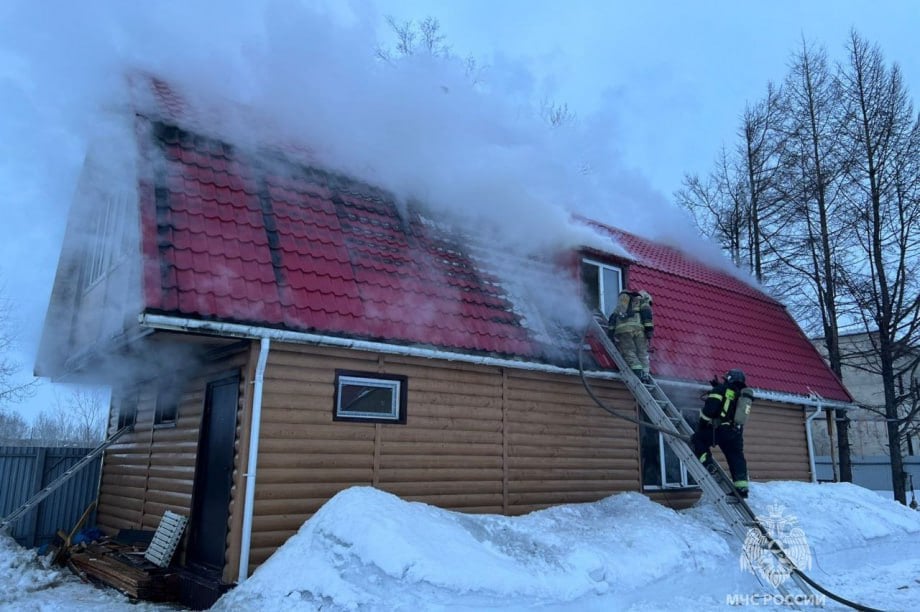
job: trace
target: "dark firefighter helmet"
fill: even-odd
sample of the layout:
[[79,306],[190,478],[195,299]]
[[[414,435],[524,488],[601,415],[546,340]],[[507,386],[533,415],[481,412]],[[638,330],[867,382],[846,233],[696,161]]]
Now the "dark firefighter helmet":
[[727,372],[724,377],[726,385],[744,387],[746,382],[745,375],[742,370],[736,369],[732,369]]

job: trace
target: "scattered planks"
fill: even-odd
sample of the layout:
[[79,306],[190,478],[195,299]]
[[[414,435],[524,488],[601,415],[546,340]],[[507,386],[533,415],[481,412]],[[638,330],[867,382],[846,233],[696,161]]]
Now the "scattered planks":
[[127,546],[109,540],[103,542],[89,545],[84,551],[72,553],[68,564],[75,573],[87,581],[112,587],[120,591],[132,599],[158,602],[177,601],[179,597],[178,572],[171,568],[160,568],[143,558],[143,550],[138,551],[135,547]]

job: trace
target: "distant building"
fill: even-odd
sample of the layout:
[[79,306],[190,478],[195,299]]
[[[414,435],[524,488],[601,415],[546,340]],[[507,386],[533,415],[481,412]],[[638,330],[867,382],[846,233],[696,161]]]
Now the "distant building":
[[[853,457],[888,456],[888,437],[884,415],[885,405],[883,384],[877,357],[877,333],[858,332],[840,336],[843,382],[860,407],[852,410],[848,413],[851,420],[849,440]],[[816,453],[820,455],[830,455],[830,446],[826,420],[816,420],[814,432]],[[920,435],[915,431],[905,442],[901,452],[909,456],[920,455]],[[920,381],[920,374],[915,369],[912,376],[902,375],[895,380],[897,393],[906,393],[910,387],[910,380]],[[816,347],[826,359],[827,351],[823,337],[813,340]],[[902,405],[901,414],[905,414],[910,408]],[[906,357],[896,368],[905,366]]]

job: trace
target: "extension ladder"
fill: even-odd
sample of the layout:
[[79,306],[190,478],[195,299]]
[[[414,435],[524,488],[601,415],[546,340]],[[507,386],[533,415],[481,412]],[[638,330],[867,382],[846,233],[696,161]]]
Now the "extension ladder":
[[[607,335],[604,327],[592,316],[589,330],[616,364],[623,380],[651,422],[665,434],[663,438],[675,454],[684,464],[704,493],[712,497],[719,512],[733,532],[741,542],[745,541],[751,529],[757,529],[769,544],[769,550],[783,567],[789,570],[789,575],[806,596],[812,596],[812,591],[806,582],[793,570],[797,568],[781,546],[758,520],[748,504],[735,493],[732,480],[719,465],[713,463],[713,474],[696,457],[689,443],[690,436],[695,432],[655,380],[644,384],[633,372]],[[791,597],[783,582],[774,586],[785,597]]]
[[16,521],[28,512],[36,507],[39,503],[64,484],[78,472],[90,463],[106,449],[117,441],[126,431],[130,430],[133,426],[125,426],[101,443],[67,470],[63,474],[36,493],[21,506],[0,521],[0,532]]

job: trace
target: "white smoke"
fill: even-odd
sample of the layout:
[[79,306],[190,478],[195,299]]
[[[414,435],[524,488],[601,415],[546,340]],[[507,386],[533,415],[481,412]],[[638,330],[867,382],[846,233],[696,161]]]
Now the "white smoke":
[[[537,92],[525,61],[503,56],[497,68],[474,85],[460,60],[419,55],[389,63],[376,59],[374,51],[387,27],[372,2],[303,2],[292,0],[226,0],[218,4],[178,0],[138,3],[103,0],[74,3],[15,0],[0,10],[0,89],[7,113],[0,124],[0,135],[17,157],[0,157],[0,178],[10,195],[6,203],[20,219],[14,226],[30,228],[37,272],[29,286],[33,293],[47,297],[78,173],[89,145],[120,162],[127,154],[124,126],[132,104],[125,87],[126,74],[155,74],[176,87],[202,115],[202,123],[235,143],[279,143],[305,147],[323,164],[393,192],[400,200],[424,202],[429,214],[516,254],[525,255],[586,245],[614,252],[617,245],[570,219],[577,213],[655,238],[661,227],[692,227],[638,172],[624,165],[615,134],[620,122],[611,108],[564,127],[551,128],[539,117]],[[573,309],[556,295],[547,307],[567,319]],[[23,243],[7,240],[3,254],[10,260]],[[696,240],[689,230],[679,244]],[[457,48],[464,44],[459,37],[449,41]]]

